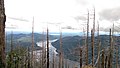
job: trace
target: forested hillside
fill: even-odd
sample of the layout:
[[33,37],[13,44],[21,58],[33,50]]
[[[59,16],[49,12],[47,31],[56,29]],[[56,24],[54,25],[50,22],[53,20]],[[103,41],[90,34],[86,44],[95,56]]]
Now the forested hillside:
[[[32,42],[31,43],[32,39],[32,34],[31,33],[29,34],[10,34],[6,35],[6,51],[10,51],[11,47],[11,43],[13,46],[13,48],[20,47],[29,48],[27,47],[31,48]],[[35,50],[38,49],[42,49],[38,46],[37,45],[36,43],[44,40],[45,42],[46,38],[46,35],[35,33],[34,34],[34,44]],[[51,40],[56,39],[59,37],[57,36],[49,35],[50,39]]]
[[[85,47],[86,47],[85,42],[85,37],[81,36],[70,36],[62,38],[62,44],[64,57],[71,60],[76,61],[80,62],[79,61],[78,58],[79,60],[79,48],[82,48],[83,52],[83,53],[85,53]],[[110,46],[109,41],[109,37],[111,36],[107,35],[100,35],[100,43],[101,41],[100,50],[101,52],[103,48],[104,49],[107,51],[108,50]],[[117,49],[120,45],[120,36],[113,36],[115,37],[114,42],[115,43],[114,48],[116,48],[112,51],[116,52],[115,51],[117,46]],[[95,38],[95,61],[97,59],[98,45],[98,39],[97,41],[98,37],[97,35]],[[51,44],[56,48],[57,48],[57,52],[60,52],[60,39],[56,41]],[[91,37],[87,38],[89,39],[89,44],[88,42],[89,47],[88,45],[89,51],[89,63],[91,63],[92,54],[91,56],[92,52],[91,54]],[[84,54],[83,55],[84,60],[85,58],[84,59],[85,55],[86,54]],[[118,48],[119,51],[120,53],[120,51]],[[114,52],[114,56],[115,54]],[[120,54],[119,55],[120,57]],[[120,60],[119,61],[120,63]]]

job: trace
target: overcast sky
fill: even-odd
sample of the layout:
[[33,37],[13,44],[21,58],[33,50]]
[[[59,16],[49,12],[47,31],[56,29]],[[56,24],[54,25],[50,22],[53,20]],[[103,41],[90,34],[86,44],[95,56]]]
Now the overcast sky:
[[[59,31],[60,26],[61,28],[65,28],[61,30],[63,31],[68,32],[84,31],[83,30],[84,27],[85,29],[85,25],[87,17],[87,10],[89,10],[91,15],[92,13],[93,15],[93,7],[95,7],[96,11],[96,24],[98,20],[99,21],[101,30],[102,29],[109,29],[112,25],[113,22],[120,22],[119,19],[120,21],[120,0],[5,0],[5,9],[7,17],[6,25],[6,29],[8,30],[23,31],[31,31],[31,27],[33,18],[34,16],[35,27],[35,31],[39,32],[40,31],[45,30],[46,26],[47,28],[47,25],[51,32],[55,31],[53,32]],[[90,24],[90,28],[92,28],[92,17],[94,16],[89,16],[91,17]],[[115,25],[117,25],[116,23]]]

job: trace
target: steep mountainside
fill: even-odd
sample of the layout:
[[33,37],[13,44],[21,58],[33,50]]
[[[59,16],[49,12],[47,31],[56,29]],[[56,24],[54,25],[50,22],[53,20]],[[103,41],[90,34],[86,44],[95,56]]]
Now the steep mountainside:
[[[32,34],[31,33],[29,34],[13,34],[12,37],[12,42],[13,48],[18,47],[16,46],[26,47],[24,48],[31,47],[32,43]],[[35,49],[40,49],[42,48],[38,47],[36,43],[43,40],[46,40],[46,35],[35,33],[34,34],[34,43]],[[9,51],[11,47],[11,34],[7,34],[9,35],[6,35],[6,51]],[[49,39],[51,40],[56,39],[59,37],[57,36],[49,35]]]
[[[66,58],[71,59],[69,60],[80,61],[78,60],[79,58],[78,57],[80,56],[77,54],[76,55],[76,50],[79,50],[79,47],[82,47],[83,53],[85,50],[85,41],[84,37],[80,36],[70,36],[62,38],[62,46],[65,59]],[[109,35],[100,35],[101,47],[100,45],[101,51],[104,47],[106,50],[109,46]],[[58,40],[52,43],[52,44],[56,49],[57,47],[57,52],[61,51],[60,50],[60,40]],[[95,37],[95,49],[94,47],[95,53],[95,59],[97,56],[98,42],[97,38],[98,40],[98,37]],[[89,63],[91,60],[91,37],[89,37],[89,41],[88,45],[90,46],[88,46],[89,50]],[[119,46],[120,42],[120,36],[116,36],[114,42],[115,40],[115,46]]]

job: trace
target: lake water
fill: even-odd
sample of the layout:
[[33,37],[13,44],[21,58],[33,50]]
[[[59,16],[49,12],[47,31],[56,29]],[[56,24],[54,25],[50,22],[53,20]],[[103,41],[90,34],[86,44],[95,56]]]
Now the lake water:
[[[60,63],[59,62],[59,57],[56,55],[59,53],[56,52],[56,48],[52,46],[52,44],[50,43],[57,41],[57,39],[53,40],[50,40],[49,43],[49,58],[51,59],[49,59],[52,63],[53,58],[53,54],[54,52],[54,57],[56,60],[56,64]],[[79,63],[74,61],[72,61],[68,59],[64,59],[64,62],[68,61],[66,62],[68,63],[70,67],[68,68],[73,68],[74,65],[78,66],[78,68],[79,68]],[[46,42],[48,41],[43,41],[45,42],[38,42],[36,43],[38,46],[43,47],[43,43],[44,45],[44,47],[48,48],[46,46]],[[43,51],[41,50],[37,50],[33,52],[36,54],[36,57],[41,58],[39,57],[41,52]],[[66,65],[65,63],[64,66]]]
[[[50,40],[49,43],[49,55],[51,59],[53,56],[53,52],[55,56],[59,53],[56,52],[56,48],[52,46],[52,44],[50,43],[57,41],[57,39],[53,40]],[[47,46],[46,46],[47,42],[48,41],[43,41],[45,42],[37,42],[36,44],[41,47],[46,47],[46,50],[47,48]],[[40,51],[42,50],[38,50],[35,52],[39,53],[37,54],[38,56]]]

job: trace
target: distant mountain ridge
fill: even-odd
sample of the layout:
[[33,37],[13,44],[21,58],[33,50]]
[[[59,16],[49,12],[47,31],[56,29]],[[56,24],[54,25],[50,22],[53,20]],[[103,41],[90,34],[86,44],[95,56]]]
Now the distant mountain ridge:
[[[12,44],[14,48],[18,46],[24,47],[27,48],[27,47],[31,48],[32,42],[32,33],[26,34],[21,33],[19,34],[14,34],[13,32],[12,37]],[[35,49],[40,49],[39,45],[38,47],[36,43],[43,40],[46,40],[46,35],[35,33],[34,34],[34,43]],[[6,37],[6,51],[9,51],[10,50],[11,42],[11,34],[7,34]],[[49,35],[49,39],[51,40],[56,39],[59,37],[57,36]]]
[[[72,54],[76,52],[74,51],[80,47],[82,47],[84,50],[85,44],[85,40],[83,36],[68,36],[63,38],[62,39],[62,46],[64,57],[71,60],[78,61],[79,57],[80,56],[74,56],[76,55]],[[109,41],[109,35],[100,35],[101,47],[101,49],[104,48],[106,49],[107,48],[110,46]],[[52,43],[52,45],[56,48],[58,53],[60,52],[60,39],[58,39],[58,40]],[[98,37],[97,35],[95,38],[95,44],[94,42],[95,46],[94,50],[95,48],[95,57],[97,57],[97,54],[98,40],[97,41]],[[89,47],[88,45],[89,51],[89,61],[91,61],[91,37],[87,38],[89,39],[89,44],[88,42]],[[115,36],[115,46],[120,46],[120,36]],[[120,53],[120,48],[119,51]]]

